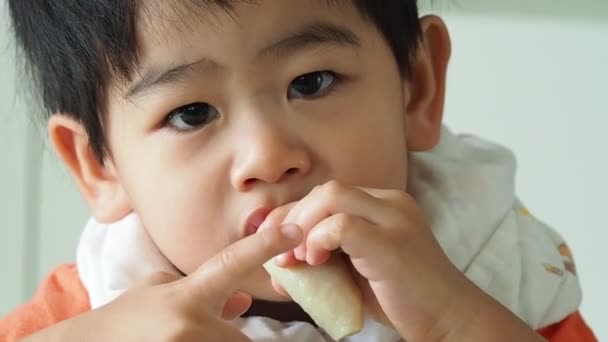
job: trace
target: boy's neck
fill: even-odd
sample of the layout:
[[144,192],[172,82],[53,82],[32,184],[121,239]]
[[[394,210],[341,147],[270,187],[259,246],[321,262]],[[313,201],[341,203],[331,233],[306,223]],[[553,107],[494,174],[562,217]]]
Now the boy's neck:
[[316,327],[317,325],[307,313],[298,305],[294,302],[275,302],[259,300],[255,299],[246,313],[241,316],[243,317],[262,316],[284,322],[300,321],[312,324]]

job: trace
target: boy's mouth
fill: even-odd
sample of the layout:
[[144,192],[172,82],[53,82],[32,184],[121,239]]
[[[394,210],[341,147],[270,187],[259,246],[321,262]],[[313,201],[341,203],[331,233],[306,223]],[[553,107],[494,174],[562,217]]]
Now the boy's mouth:
[[267,208],[259,208],[252,211],[249,215],[245,222],[243,230],[243,234],[245,237],[256,233],[260,227],[272,210],[273,209]]

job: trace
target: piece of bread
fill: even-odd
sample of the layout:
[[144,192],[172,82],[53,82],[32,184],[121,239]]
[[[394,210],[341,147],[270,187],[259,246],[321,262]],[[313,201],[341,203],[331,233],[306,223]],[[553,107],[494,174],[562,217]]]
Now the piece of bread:
[[328,262],[318,266],[311,266],[303,263],[284,268],[276,265],[273,259],[263,265],[266,270],[277,283],[281,285],[295,302],[299,304],[328,335],[335,340],[339,340],[347,336],[355,334],[362,330],[364,323],[362,298],[360,290],[354,280],[342,255],[338,253],[334,253]]

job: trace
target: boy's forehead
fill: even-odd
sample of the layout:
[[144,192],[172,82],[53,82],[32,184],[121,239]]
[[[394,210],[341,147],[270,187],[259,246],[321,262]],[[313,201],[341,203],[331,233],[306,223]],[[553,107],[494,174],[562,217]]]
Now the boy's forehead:
[[[360,44],[360,39],[352,30],[355,22],[363,22],[362,18],[351,1],[327,0],[208,1],[200,0],[185,0],[169,1],[153,0],[142,3],[136,19],[138,50],[139,59],[134,79],[135,83],[145,77],[152,68],[156,74],[171,68],[196,62],[202,57],[230,56],[251,54],[251,56],[261,53],[264,47],[280,41],[284,37],[308,27],[309,31],[316,31],[316,37],[302,37],[307,39],[325,40],[355,46]],[[130,86],[126,93],[128,98]]]
[[204,39],[212,35],[219,36],[226,40],[235,31],[226,29],[230,27],[238,27],[241,33],[245,33],[254,26],[259,27],[261,22],[265,22],[274,29],[269,34],[279,35],[292,29],[299,24],[325,17],[339,20],[348,14],[344,12],[345,7],[351,6],[352,10],[346,12],[355,12],[352,1],[344,0],[263,0],[256,1],[248,0],[181,0],[169,1],[155,0],[147,1],[143,0],[136,16],[136,25],[138,46],[141,54],[145,56],[151,46],[166,45],[173,45],[179,43],[192,43],[193,39],[198,44],[204,44]]
[[[183,35],[193,28],[203,25],[218,29],[227,24],[241,24],[240,17],[255,10],[259,20],[264,20],[273,16],[278,8],[285,19],[293,20],[304,19],[303,16],[320,15],[328,11],[342,9],[353,5],[352,0],[247,0],[176,0],[172,1],[154,0],[142,0],[138,9],[136,19],[138,32],[148,36],[160,36],[175,33]],[[301,12],[302,7],[309,10]]]
[[180,16],[187,16],[194,13],[200,19],[213,17],[219,14],[233,14],[237,7],[246,5],[255,6],[265,6],[269,4],[285,4],[291,6],[302,4],[319,8],[339,8],[344,6],[353,4],[353,0],[256,0],[175,0],[171,1],[159,0],[141,0],[136,4],[141,15],[151,15],[155,16],[168,14]]

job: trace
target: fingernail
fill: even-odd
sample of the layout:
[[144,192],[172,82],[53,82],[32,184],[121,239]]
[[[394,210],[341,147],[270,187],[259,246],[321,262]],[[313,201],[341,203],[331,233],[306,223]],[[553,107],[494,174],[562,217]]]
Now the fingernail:
[[296,225],[292,224],[288,224],[281,226],[281,230],[284,236],[289,239],[292,240],[300,240],[302,233],[302,231],[300,227]]

